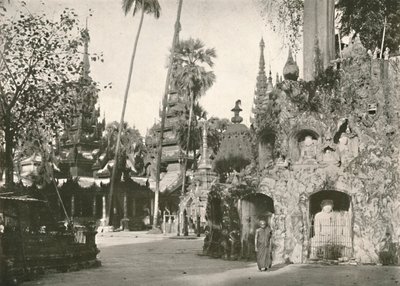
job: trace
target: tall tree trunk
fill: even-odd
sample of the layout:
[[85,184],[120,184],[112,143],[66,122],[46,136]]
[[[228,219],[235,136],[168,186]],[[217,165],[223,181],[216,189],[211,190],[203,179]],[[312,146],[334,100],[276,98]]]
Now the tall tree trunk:
[[[194,158],[193,167],[193,171],[196,171],[198,167],[197,160],[197,155],[196,144],[192,144],[193,148],[193,154]],[[194,122],[193,131],[198,125],[198,120],[196,114],[194,117]],[[200,147],[201,149],[201,144]]]
[[160,169],[162,153],[162,148],[164,132],[166,113],[167,102],[170,84],[171,75],[175,52],[175,48],[178,41],[179,32],[180,28],[180,17],[182,8],[183,0],[179,0],[176,20],[175,25],[175,29],[171,48],[172,50],[169,63],[166,79],[164,93],[162,104],[162,110],[160,131],[160,135],[157,148],[156,176],[156,184],[154,204],[154,208],[153,229],[157,228],[159,204],[160,180]]
[[142,11],[140,20],[139,25],[136,36],[133,50],[130,63],[129,71],[126,88],[125,90],[124,99],[121,116],[120,123],[118,128],[118,132],[114,160],[114,164],[111,177],[109,197],[109,201],[108,218],[107,225],[109,224],[109,220],[113,206],[113,196],[117,166],[118,155],[120,147],[120,142],[122,130],[124,123],[124,119],[129,91],[130,87],[133,69],[134,61],[136,53],[139,38],[141,30],[143,24],[144,14],[144,10],[142,7]]
[[5,113],[5,128],[4,132],[5,138],[5,185],[9,185],[13,184],[13,169],[14,165],[13,158],[13,143],[14,139],[13,132],[11,128],[11,124],[10,119],[11,115],[8,111],[6,115]]
[[193,110],[194,100],[194,96],[192,92],[190,94],[190,107],[189,114],[188,131],[186,145],[186,155],[185,155],[183,171],[182,178],[182,184],[181,195],[184,195],[185,191],[186,180],[187,160],[188,162],[189,149],[190,143],[189,145],[190,140],[191,128],[192,124]]

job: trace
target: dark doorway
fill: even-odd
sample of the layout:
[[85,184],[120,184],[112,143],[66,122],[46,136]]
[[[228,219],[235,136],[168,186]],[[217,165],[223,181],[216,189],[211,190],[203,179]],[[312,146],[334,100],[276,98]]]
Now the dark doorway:
[[258,227],[259,220],[266,220],[270,226],[271,222],[271,217],[274,212],[274,208],[273,199],[268,196],[263,194],[258,193],[249,195],[242,199],[241,203],[240,216],[241,233],[242,257],[253,260],[255,257],[254,244],[255,232]]

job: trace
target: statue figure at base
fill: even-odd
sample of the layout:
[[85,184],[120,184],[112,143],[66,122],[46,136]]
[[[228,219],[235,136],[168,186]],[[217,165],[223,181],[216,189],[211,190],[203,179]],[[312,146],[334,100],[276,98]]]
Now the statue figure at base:
[[[321,203],[321,211],[316,214],[314,220],[314,236],[311,240],[312,250],[311,256],[314,258],[318,257],[321,258],[336,259],[349,253],[349,248],[351,248],[351,217],[348,211],[341,210],[340,212],[334,212],[333,209],[334,204],[332,200],[323,200]],[[332,247],[336,247],[336,251],[332,252]]]
[[331,227],[334,225],[334,218],[335,220],[333,209],[333,201],[331,200],[324,200],[321,202],[321,206],[322,210],[315,215],[314,226],[315,236],[328,236],[328,237],[332,235]]
[[321,211],[316,214],[314,220],[314,236],[311,240],[311,257],[315,258],[321,256],[325,256],[324,250],[324,246],[331,243],[332,239],[332,228],[334,227],[334,223],[333,202],[332,200],[323,200],[321,203]]

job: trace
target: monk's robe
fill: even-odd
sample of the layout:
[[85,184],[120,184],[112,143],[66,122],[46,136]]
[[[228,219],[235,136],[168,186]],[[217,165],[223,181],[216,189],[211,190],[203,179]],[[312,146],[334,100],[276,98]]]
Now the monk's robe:
[[271,267],[272,262],[271,258],[271,254],[270,241],[272,233],[271,229],[268,225],[265,229],[261,228],[257,229],[256,231],[258,235],[257,236],[257,250],[258,248],[257,255],[257,264],[259,269],[263,268],[267,268]]

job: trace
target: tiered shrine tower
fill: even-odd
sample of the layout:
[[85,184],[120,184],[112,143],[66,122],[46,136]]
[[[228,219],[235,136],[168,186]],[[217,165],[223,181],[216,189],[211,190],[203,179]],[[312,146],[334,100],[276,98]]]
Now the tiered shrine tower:
[[90,75],[90,68],[88,48],[90,38],[88,29],[87,28],[82,31],[82,36],[84,43],[84,52],[82,64],[82,73],[79,79],[79,82],[82,88],[75,96],[79,98],[80,104],[78,112],[72,119],[72,124],[65,127],[65,132],[62,136],[60,142],[60,168],[63,177],[75,177],[79,176],[88,177],[92,177],[94,171],[98,170],[100,166],[96,161],[100,151],[100,140],[105,127],[105,121],[99,123],[100,109],[96,107],[98,96],[96,89],[92,82]]

